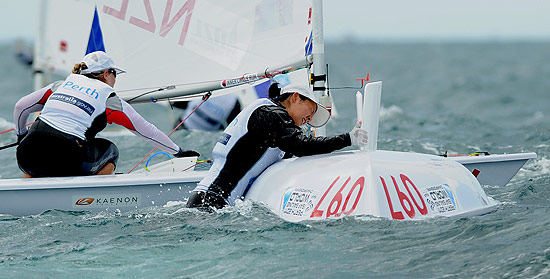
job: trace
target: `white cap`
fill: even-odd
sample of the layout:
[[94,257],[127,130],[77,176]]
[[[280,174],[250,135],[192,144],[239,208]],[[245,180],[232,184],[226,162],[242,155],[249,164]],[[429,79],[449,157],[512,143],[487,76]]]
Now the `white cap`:
[[117,74],[125,73],[127,72],[116,66],[114,62],[105,52],[101,51],[95,51],[84,56],[81,62],[84,62],[88,68],[81,71],[82,74],[97,73],[109,69],[114,69]]
[[281,89],[281,95],[288,93],[298,93],[303,96],[316,103],[317,105],[317,109],[309,124],[313,127],[317,128],[322,126],[326,124],[330,118],[330,114],[328,110],[322,105],[317,101],[312,90],[308,87],[302,85],[294,84],[289,84]]

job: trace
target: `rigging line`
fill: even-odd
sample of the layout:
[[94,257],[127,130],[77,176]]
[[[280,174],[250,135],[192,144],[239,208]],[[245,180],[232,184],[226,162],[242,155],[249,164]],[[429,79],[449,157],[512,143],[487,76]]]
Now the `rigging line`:
[[13,147],[18,145],[19,143],[20,142],[16,142],[0,147],[0,151],[1,150]]
[[[209,92],[203,96],[203,100],[192,112],[175,127],[167,136],[169,137],[186,121],[192,114],[196,112],[196,111],[201,105],[207,101],[212,94],[213,93]],[[138,166],[151,154],[158,148],[156,147],[154,147],[146,156],[131,169],[128,173],[130,173]]]
[[[1,131],[0,134],[2,134],[16,130],[14,129],[16,128],[12,128],[4,131]],[[32,125],[35,121],[33,121],[26,124],[28,126]]]
[[196,163],[187,168],[182,170],[182,172],[184,172],[199,165],[206,163],[210,163],[214,160],[212,159],[207,159],[209,160],[200,161],[196,161]]
[[215,82],[220,82],[224,80],[222,79],[216,79],[218,80],[204,81],[197,82],[183,83],[166,86],[154,87],[133,88],[121,90],[117,90],[117,92],[126,92],[140,90],[150,90],[154,89],[157,90],[160,88],[165,88],[173,86],[175,87],[175,86],[194,85],[201,84]]
[[327,89],[337,90],[350,89],[354,89],[358,90],[363,88],[364,86],[357,87],[349,86],[343,86],[341,87],[330,87]]
[[326,86],[327,90],[337,90],[350,89],[354,89],[359,90],[364,88],[364,84],[363,84],[359,87],[348,86],[334,87],[330,87],[329,84],[329,65],[327,62],[326,67]]
[[152,93],[161,91],[166,90],[174,89],[176,87],[173,85],[169,86],[163,87],[157,89],[146,92],[145,92],[134,97],[126,101],[129,102],[130,102],[136,99],[145,95],[151,94]]

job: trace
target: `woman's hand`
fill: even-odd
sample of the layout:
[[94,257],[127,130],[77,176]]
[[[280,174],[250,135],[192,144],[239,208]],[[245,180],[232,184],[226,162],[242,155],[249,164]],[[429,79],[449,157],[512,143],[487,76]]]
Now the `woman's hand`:
[[180,151],[179,149],[178,153],[174,154],[174,157],[180,158],[181,157],[198,157],[201,155],[197,152],[192,150],[182,150],[180,146]]
[[357,121],[356,125],[350,133],[349,132],[352,144],[353,145],[361,147],[365,146],[368,142],[368,138],[367,131],[361,128],[362,123],[361,121]]
[[28,131],[20,135],[17,135],[17,144],[19,144],[28,133]]

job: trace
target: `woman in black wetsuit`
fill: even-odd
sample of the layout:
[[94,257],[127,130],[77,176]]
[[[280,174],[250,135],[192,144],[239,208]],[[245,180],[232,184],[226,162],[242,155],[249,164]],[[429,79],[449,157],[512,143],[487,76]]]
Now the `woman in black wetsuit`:
[[187,207],[206,208],[210,207],[221,208],[227,205],[233,205],[236,199],[242,199],[257,176],[272,164],[290,155],[303,156],[327,153],[355,144],[360,146],[367,145],[367,132],[361,128],[359,123],[351,132],[331,137],[316,137],[304,135],[300,126],[306,124],[316,127],[321,127],[329,120],[330,115],[327,109],[316,101],[312,91],[304,86],[291,84],[281,89],[274,82],[269,89],[269,99],[260,99],[245,108],[228,126],[218,140],[213,150],[214,163],[206,177],[198,183],[187,203]]

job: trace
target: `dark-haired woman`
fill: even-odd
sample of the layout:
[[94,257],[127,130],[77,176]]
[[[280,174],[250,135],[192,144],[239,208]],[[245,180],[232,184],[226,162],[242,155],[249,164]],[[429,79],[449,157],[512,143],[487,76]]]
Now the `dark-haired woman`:
[[367,144],[367,133],[357,125],[351,132],[331,137],[316,137],[303,135],[300,126],[306,124],[316,127],[323,126],[329,119],[330,115],[326,108],[316,101],[312,91],[304,86],[290,84],[280,90],[275,82],[269,89],[269,99],[260,99],[247,107],[230,123],[218,140],[213,150],[214,163],[205,178],[200,181],[187,202],[187,207],[198,208],[221,208],[227,205],[233,205],[236,199],[242,199],[257,176],[261,174],[266,168],[290,154],[300,156],[328,153],[354,144],[362,146]]
[[[118,157],[118,149],[113,143],[105,139],[95,137],[97,133],[104,129],[107,123],[114,123],[124,126],[153,145],[178,157],[191,156],[199,156],[195,151],[184,151],[161,131],[142,117],[126,102],[117,96],[113,88],[117,75],[125,72],[117,66],[111,58],[101,51],[96,51],[85,56],[81,62],[75,65],[71,74],[63,81],[55,82],[20,99],[15,106],[14,113],[15,129],[18,135],[17,162],[25,177],[48,177],[105,174],[113,174]],[[41,114],[27,132],[26,123],[30,113],[41,111]]]

